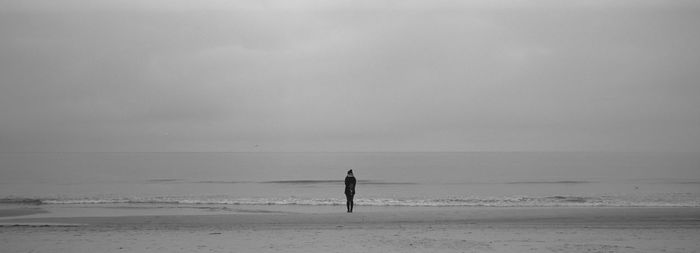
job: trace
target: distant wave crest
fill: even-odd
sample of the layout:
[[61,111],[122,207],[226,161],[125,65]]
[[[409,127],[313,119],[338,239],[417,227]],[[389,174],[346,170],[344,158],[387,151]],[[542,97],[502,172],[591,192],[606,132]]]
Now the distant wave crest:
[[[308,185],[329,184],[338,184],[342,185],[344,182],[344,180],[288,180],[266,181],[262,181],[258,182],[254,181],[247,181],[225,180],[210,180],[192,181],[188,181],[180,179],[150,179],[146,181],[149,183],[186,183],[209,184],[228,184],[249,183],[272,184]],[[358,183],[368,185],[413,185],[419,183],[411,182],[392,182],[388,181],[366,180],[359,180]]]
[[520,181],[508,182],[508,184],[584,184],[595,183],[597,182],[591,181],[586,181],[568,180],[564,180],[560,181]]
[[165,182],[172,182],[183,181],[182,179],[178,179],[164,178],[158,178],[154,179],[148,179],[147,181],[152,183]]
[[194,183],[207,184],[229,184],[246,183],[243,181],[234,181],[216,180],[209,180],[205,181],[198,181]]
[[[332,183],[343,184],[345,180],[282,180],[278,181],[265,181],[260,183],[284,184],[328,184]],[[418,184],[413,182],[388,182],[384,181],[366,180],[359,180],[357,184],[380,185],[403,185]]]
[[341,180],[281,180],[277,181],[265,181],[260,183],[282,184],[314,184],[335,183],[342,183],[345,181]]

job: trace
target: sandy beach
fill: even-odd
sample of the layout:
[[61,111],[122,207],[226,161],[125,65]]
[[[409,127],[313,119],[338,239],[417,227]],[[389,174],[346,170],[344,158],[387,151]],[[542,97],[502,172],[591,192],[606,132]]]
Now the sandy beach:
[[163,208],[114,211],[109,208],[92,208],[92,215],[70,216],[67,212],[80,213],[81,208],[66,210],[46,208],[5,208],[0,214],[0,246],[4,252],[696,252],[700,251],[700,209],[694,208],[373,208],[351,213],[332,212],[333,208],[321,208],[320,212],[307,208],[292,209],[276,207],[239,206],[235,208],[186,211]]

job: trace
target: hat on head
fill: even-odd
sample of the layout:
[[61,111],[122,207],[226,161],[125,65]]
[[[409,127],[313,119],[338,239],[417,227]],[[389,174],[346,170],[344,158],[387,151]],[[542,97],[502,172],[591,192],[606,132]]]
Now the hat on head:
[[353,173],[352,169],[347,172],[349,174],[353,174]]

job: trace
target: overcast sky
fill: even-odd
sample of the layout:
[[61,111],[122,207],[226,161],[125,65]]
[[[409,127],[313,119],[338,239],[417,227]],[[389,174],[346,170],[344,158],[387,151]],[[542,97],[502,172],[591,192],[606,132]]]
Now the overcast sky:
[[700,151],[700,1],[686,1],[438,1],[211,1],[143,0],[28,0],[14,1],[0,0],[0,152],[167,151],[648,151]]

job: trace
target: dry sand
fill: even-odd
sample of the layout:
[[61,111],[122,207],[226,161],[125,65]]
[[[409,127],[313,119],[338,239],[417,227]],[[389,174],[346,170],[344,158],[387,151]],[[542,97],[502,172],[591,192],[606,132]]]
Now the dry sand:
[[[170,213],[141,215],[119,213],[109,216],[70,217],[66,215],[51,216],[41,210],[21,208],[5,209],[0,214],[6,216],[0,220],[0,249],[4,252],[700,252],[700,209],[694,208],[375,208],[350,214],[332,212],[330,208],[315,213],[312,207],[301,211],[281,208],[240,207],[202,214],[179,215]],[[31,215],[19,216],[24,211]]]

